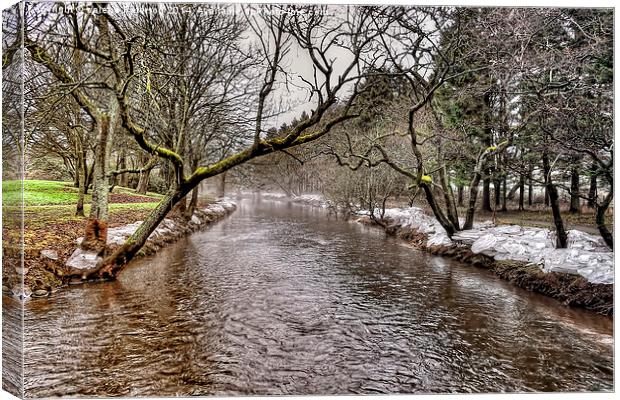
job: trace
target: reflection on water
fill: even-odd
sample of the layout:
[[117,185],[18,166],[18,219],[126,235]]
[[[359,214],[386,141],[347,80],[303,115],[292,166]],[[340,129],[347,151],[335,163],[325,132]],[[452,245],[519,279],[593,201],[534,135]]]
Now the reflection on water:
[[611,390],[613,386],[612,320],[565,307],[554,301],[516,288],[486,271],[416,251],[376,230],[352,223],[330,220],[319,210],[275,202],[242,201],[237,212],[208,231],[197,233],[151,257],[137,261],[114,282],[71,287],[48,299],[28,300],[25,313],[26,396],[161,396],[178,395],[388,393]]

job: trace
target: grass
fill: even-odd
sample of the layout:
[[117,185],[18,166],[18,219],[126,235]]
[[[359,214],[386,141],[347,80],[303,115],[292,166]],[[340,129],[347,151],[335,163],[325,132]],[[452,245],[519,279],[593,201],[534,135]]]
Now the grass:
[[[24,226],[23,239],[26,250],[38,251],[47,248],[58,250],[61,254],[73,250],[75,246],[75,239],[82,236],[87,217],[80,217],[75,215],[75,209],[78,197],[78,189],[73,186],[72,182],[66,182],[35,180],[24,180],[23,184],[24,190]],[[20,207],[22,181],[2,181],[3,199],[3,232],[5,245],[17,244],[19,240],[21,222]],[[151,202],[121,203],[109,203],[109,225],[113,226],[143,220],[163,196],[155,193],[147,193],[147,197],[153,198]],[[144,196],[138,195],[131,189],[127,188],[115,187],[113,193],[122,195],[117,201],[130,201],[136,198],[143,199]],[[85,199],[85,216],[89,215],[91,195],[87,195]]]
[[[23,180],[23,200],[25,206],[36,205],[45,205],[68,204],[76,203],[78,198],[78,189],[73,187],[71,183],[65,182],[34,180]],[[22,196],[22,181],[16,180],[12,181],[2,181],[3,205],[16,206],[20,203]]]
[[[41,180],[23,180],[23,199],[25,207],[38,206],[61,205],[76,205],[78,198],[78,189],[74,187],[72,182],[51,181]],[[21,199],[22,181],[18,180],[2,181],[3,206],[16,206],[20,205]],[[134,196],[138,196],[133,189],[121,187],[115,187],[112,193]],[[156,193],[149,192],[143,196],[147,196],[158,200],[164,196]],[[91,201],[91,194],[85,195],[85,205]]]
[[[23,184],[25,204],[23,209],[24,217],[23,221],[24,227],[23,238],[26,249],[35,252],[48,248],[57,250],[61,256],[68,256],[75,247],[75,240],[82,235],[90,210],[90,195],[86,197],[84,207],[85,217],[75,216],[78,191],[71,182],[64,182],[37,180],[25,180]],[[145,195],[136,195],[133,189],[122,187],[115,187],[112,193],[117,195],[116,202],[109,203],[109,226],[112,227],[144,220],[164,196],[160,194],[149,192]],[[20,241],[21,215],[20,201],[22,181],[2,181],[3,197],[3,246],[18,246]],[[201,204],[215,200],[204,196],[199,199]],[[147,202],[130,202],[134,200],[144,200],[144,197],[152,198]]]

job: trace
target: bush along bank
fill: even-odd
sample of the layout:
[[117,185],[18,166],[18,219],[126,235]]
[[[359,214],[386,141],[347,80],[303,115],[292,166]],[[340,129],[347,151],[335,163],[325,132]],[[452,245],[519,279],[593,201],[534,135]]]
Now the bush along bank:
[[[453,258],[459,261],[490,270],[500,277],[524,289],[546,295],[556,299],[566,306],[581,307],[603,315],[613,315],[613,252],[606,247],[600,238],[578,231],[569,231],[569,249],[555,249],[555,234],[547,229],[522,227],[514,225],[494,226],[489,222],[478,224],[472,230],[459,232],[449,239],[440,225],[431,217],[418,208],[413,207],[408,209],[394,209],[386,210],[385,218],[386,224],[385,229],[387,233],[407,241],[415,247],[435,255]],[[378,225],[368,217],[368,212],[361,212],[357,221],[366,224]]]
[[[3,283],[3,293],[23,298],[34,297],[45,297],[56,292],[60,288],[69,284],[77,284],[87,281],[79,276],[85,276],[87,271],[92,270],[102,258],[95,252],[84,250],[79,247],[82,237],[76,241],[78,246],[64,264],[60,259],[58,253],[53,250],[41,250],[38,255],[30,255],[30,259],[36,256],[36,262],[31,262],[29,266]],[[137,257],[153,254],[165,246],[191,233],[205,228],[232,213],[236,208],[236,204],[226,199],[223,199],[196,210],[190,220],[182,217],[164,219],[157,229],[151,234],[144,246],[136,256]],[[108,229],[107,243],[109,252],[113,251],[138,229],[143,221],[137,221],[130,224]],[[23,278],[23,287],[21,283]]]

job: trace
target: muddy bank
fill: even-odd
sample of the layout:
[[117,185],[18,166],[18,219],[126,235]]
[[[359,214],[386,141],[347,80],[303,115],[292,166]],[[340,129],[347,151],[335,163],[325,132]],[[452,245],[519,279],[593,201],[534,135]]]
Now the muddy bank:
[[[4,265],[10,269],[3,275],[3,293],[21,298],[34,297],[45,297],[58,291],[61,287],[71,284],[78,284],[86,281],[79,277],[81,270],[85,271],[93,267],[100,259],[99,255],[80,249],[79,244],[83,238],[79,238],[76,243],[77,247],[65,263],[56,250],[37,250],[25,249],[22,268],[19,247],[3,247],[3,255],[4,259],[11,262]],[[232,213],[236,208],[235,204],[225,199],[196,210],[190,220],[180,216],[165,219],[151,235],[136,257],[153,254],[163,247],[193,232],[207,228],[212,224]],[[137,221],[130,224],[109,229],[107,242],[108,248],[108,253],[113,251],[125,241],[140,225],[143,221]]]
[[[429,244],[427,235],[413,228],[391,223],[385,229],[386,233],[400,238],[417,248],[428,252],[432,254],[447,257],[482,268],[488,269],[500,277],[524,289],[551,297],[559,301],[566,306],[581,307],[603,315],[613,316],[613,284],[604,284],[592,283],[580,275],[552,271],[548,272],[542,271],[537,264],[514,260],[497,260],[487,255],[474,253],[469,245],[460,243],[440,244]],[[372,225],[378,225],[366,216],[357,219],[357,222]]]

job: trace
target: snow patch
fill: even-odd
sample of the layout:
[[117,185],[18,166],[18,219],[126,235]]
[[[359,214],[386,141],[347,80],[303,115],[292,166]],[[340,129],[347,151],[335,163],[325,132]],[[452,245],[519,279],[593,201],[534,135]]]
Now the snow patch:
[[[474,229],[456,232],[450,240],[443,228],[434,217],[425,214],[420,207],[385,209],[385,219],[404,228],[414,229],[428,236],[427,246],[446,245],[457,243],[469,245],[473,253],[486,255],[497,260],[513,260],[536,264],[545,272],[562,272],[584,276],[591,283],[614,284],[614,266],[613,253],[605,244],[602,238],[577,230],[568,230],[568,249],[555,249],[556,233],[548,229],[508,225],[494,226],[490,221],[474,224]],[[370,211],[362,210],[357,215],[369,215]],[[380,210],[375,210],[375,215],[380,215]]]

